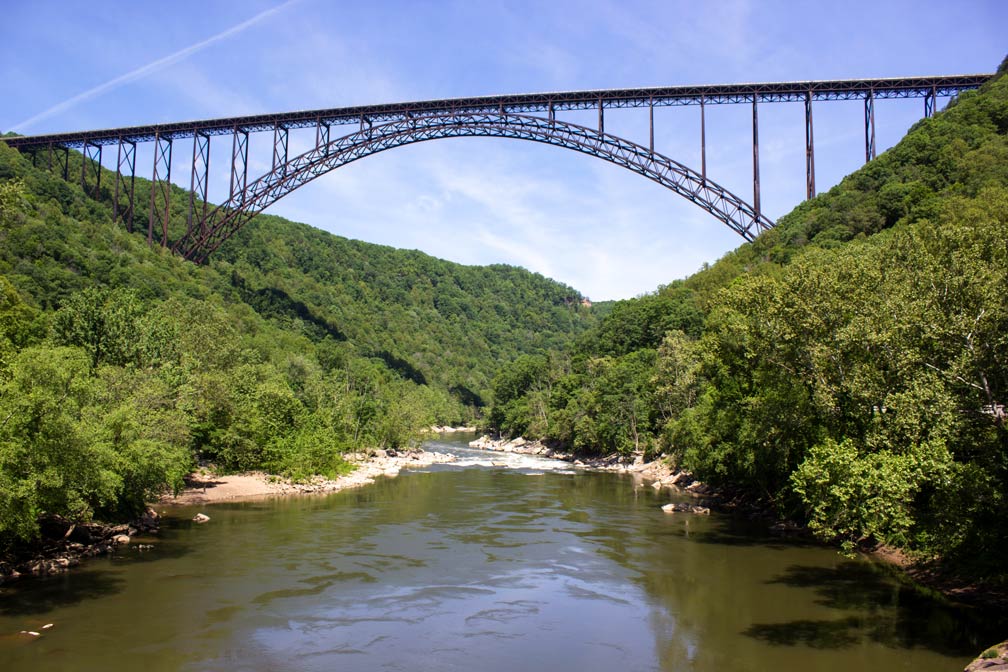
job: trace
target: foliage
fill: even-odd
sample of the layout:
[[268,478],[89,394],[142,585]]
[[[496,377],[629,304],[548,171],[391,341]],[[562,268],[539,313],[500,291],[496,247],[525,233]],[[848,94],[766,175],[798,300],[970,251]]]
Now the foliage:
[[[299,480],[347,472],[346,453],[371,447],[408,448],[430,424],[472,423],[490,397],[490,378],[497,361],[564,346],[596,319],[575,290],[514,267],[464,267],[415,253],[350,241],[274,217],[259,217],[205,266],[197,266],[145,244],[147,223],[137,216],[132,225],[144,234],[131,235],[110,219],[111,194],[104,187],[97,201],[0,143],[0,554],[36,537],[38,516],[53,512],[75,520],[127,518],[160,493],[180,488],[185,474],[196,462],[209,462],[224,470],[264,469]],[[188,195],[172,186],[169,229],[175,237],[185,228]],[[150,201],[150,182],[136,179],[136,203]],[[70,173],[79,173],[81,156],[70,154]]]
[[[518,426],[585,452],[664,451],[705,480],[733,488],[806,522],[819,537],[847,545],[882,542],[928,557],[938,556],[972,576],[1008,578],[1003,559],[1008,551],[1008,417],[1008,243],[1008,79],[1001,77],[951,103],[947,110],[916,125],[900,143],[822,195],[799,206],[773,229],[693,276],[647,296],[618,304],[547,370],[537,369],[539,383],[498,398],[490,416],[505,433]],[[549,390],[545,422],[533,423],[532,404],[540,390]],[[505,365],[497,380],[506,384],[514,369]]]

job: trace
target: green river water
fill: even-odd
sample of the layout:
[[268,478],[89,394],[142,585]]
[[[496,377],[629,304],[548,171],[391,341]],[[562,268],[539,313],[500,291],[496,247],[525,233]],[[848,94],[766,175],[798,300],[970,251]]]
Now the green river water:
[[[547,670],[551,672],[647,670],[910,670],[920,672],[960,670],[980,650],[1005,636],[995,624],[900,585],[889,573],[868,561],[845,559],[829,548],[771,537],[763,528],[723,515],[664,514],[659,507],[671,497],[617,474],[571,472],[566,466],[510,456],[511,468],[490,466],[490,457],[440,442],[433,449],[458,449],[464,466],[439,466],[325,497],[302,497],[169,510],[153,549],[142,552],[134,544],[110,558],[96,559],[62,577],[27,581],[0,588],[0,670],[256,670]],[[200,509],[212,519],[199,527],[189,520]],[[40,630],[38,638],[17,634],[22,630]]]

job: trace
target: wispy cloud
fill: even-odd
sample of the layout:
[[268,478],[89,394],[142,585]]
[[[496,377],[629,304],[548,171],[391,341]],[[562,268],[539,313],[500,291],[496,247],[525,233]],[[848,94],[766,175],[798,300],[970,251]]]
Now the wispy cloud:
[[266,10],[234,26],[203,40],[112,79],[63,101],[15,125],[12,130],[22,131],[42,120],[65,111],[81,103],[99,96],[130,82],[135,81],[182,60],[216,43],[236,35],[300,0],[288,0],[281,4]]

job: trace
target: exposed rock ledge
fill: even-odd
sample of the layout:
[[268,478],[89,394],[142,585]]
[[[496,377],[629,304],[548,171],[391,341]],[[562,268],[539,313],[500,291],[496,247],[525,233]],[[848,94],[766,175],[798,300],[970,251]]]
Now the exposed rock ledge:
[[513,439],[494,439],[487,434],[469,443],[470,448],[540,456],[571,462],[574,466],[590,470],[635,474],[649,481],[651,486],[656,489],[675,486],[697,496],[708,496],[716,493],[713,489],[697,480],[687,471],[675,468],[663,457],[646,463],[642,455],[630,456],[613,455],[595,458],[581,457],[566,451],[553,448],[537,440],[529,441],[521,437]]
[[[118,546],[129,544],[133,535],[157,532],[159,525],[159,514],[149,507],[141,517],[129,524],[109,525],[98,523],[75,523],[57,515],[46,516],[39,521],[41,535],[39,541],[30,549],[24,550],[16,559],[0,562],[0,584],[29,576],[46,576],[62,573],[79,564],[84,559],[110,553]],[[148,546],[142,544],[137,547],[144,551]]]
[[580,457],[571,453],[551,447],[539,441],[529,441],[521,437],[513,439],[496,439],[485,435],[469,443],[470,448],[534,455],[571,462],[576,467],[588,470],[631,474],[657,490],[667,489],[678,494],[689,494],[698,500],[693,504],[678,504],[670,508],[662,509],[668,512],[684,512],[702,515],[712,509],[735,512],[769,522],[771,534],[783,536],[804,536],[808,533],[805,528],[788,521],[781,521],[765,509],[697,480],[690,472],[674,466],[664,457],[645,463],[642,455],[630,456],[613,455],[595,458]]
[[1008,640],[988,649],[964,669],[964,672],[995,672],[1008,671]]

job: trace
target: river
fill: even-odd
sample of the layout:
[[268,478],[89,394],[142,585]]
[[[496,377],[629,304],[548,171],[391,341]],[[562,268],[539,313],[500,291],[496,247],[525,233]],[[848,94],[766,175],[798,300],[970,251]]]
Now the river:
[[[664,514],[659,507],[670,497],[617,474],[574,472],[565,464],[467,451],[459,440],[446,439],[429,447],[461,453],[461,465],[441,465],[328,496],[277,499],[202,507],[212,521],[199,527],[189,520],[198,509],[169,509],[162,531],[143,552],[136,544],[59,577],[27,581],[0,588],[0,670],[29,670],[477,670],[486,671],[697,670],[911,670],[919,672],[959,670],[980,650],[1004,637],[995,625],[901,585],[887,572],[869,561],[845,559],[829,548],[769,536],[763,527],[720,515]],[[18,634],[22,629],[41,632],[39,638]]]

